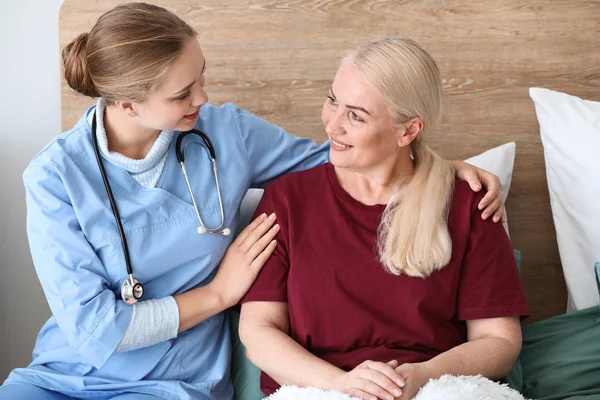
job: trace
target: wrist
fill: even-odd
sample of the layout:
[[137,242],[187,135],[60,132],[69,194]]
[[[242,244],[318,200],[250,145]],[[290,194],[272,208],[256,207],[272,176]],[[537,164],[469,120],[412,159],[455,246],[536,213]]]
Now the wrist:
[[437,379],[444,375],[444,372],[440,370],[436,366],[435,358],[424,362],[417,364],[419,369],[421,370],[421,374],[425,379],[425,383],[430,379]]
[[319,387],[320,387],[324,390],[334,390],[340,392],[344,392],[345,388],[341,381],[346,373],[344,370],[334,367],[330,373],[322,376],[321,382]]
[[221,311],[233,306],[232,302],[223,295],[223,291],[215,282],[214,280],[204,287],[209,297],[211,302]]
[[213,287],[205,286],[193,289],[181,294],[173,296],[177,305],[179,313],[179,326],[178,333],[185,331],[205,320],[225,310],[226,308],[222,299],[218,291],[215,291]]

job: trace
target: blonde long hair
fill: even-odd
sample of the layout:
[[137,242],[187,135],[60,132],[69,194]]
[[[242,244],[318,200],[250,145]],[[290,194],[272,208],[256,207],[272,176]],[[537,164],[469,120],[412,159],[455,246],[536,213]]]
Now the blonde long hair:
[[382,98],[389,107],[396,126],[400,126],[415,117],[420,117],[424,123],[423,129],[411,144],[411,150],[414,161],[415,171],[409,182],[402,186],[387,204],[378,232],[378,245],[380,260],[387,271],[395,275],[405,274],[412,277],[426,277],[446,266],[450,260],[452,252],[452,244],[447,224],[449,208],[453,192],[454,170],[424,143],[423,136],[435,126],[441,114],[443,90],[439,70],[433,58],[412,40],[404,38],[386,38],[364,44],[348,54],[345,58]]

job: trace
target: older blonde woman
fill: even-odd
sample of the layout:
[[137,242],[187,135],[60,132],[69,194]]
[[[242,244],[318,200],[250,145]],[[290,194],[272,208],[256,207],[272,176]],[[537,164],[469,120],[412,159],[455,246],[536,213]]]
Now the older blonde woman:
[[466,183],[454,180],[453,169],[424,144],[424,136],[433,128],[441,113],[442,87],[438,69],[432,57],[411,40],[390,38],[366,44],[344,57],[323,107],[322,119],[331,143],[330,163],[282,178],[267,188],[256,214],[276,212],[279,225],[278,246],[243,301],[239,333],[251,360],[262,369],[261,388],[267,395],[282,385],[310,386],[332,389],[365,399],[411,399],[428,380],[446,373],[500,378],[512,368],[522,345],[519,318],[529,313],[508,237],[501,226],[481,219],[477,207],[483,195],[471,191]]

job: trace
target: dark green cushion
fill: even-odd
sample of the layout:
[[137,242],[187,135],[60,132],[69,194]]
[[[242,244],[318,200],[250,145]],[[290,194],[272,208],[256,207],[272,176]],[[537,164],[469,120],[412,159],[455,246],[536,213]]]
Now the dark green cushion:
[[261,371],[247,359],[245,346],[241,343],[238,332],[240,314],[236,311],[230,311],[230,323],[232,347],[232,363],[231,370],[234,389],[234,400],[256,400],[263,399],[265,396],[260,389],[260,375]]
[[513,251],[516,263],[519,270],[520,272],[521,262],[521,252],[518,250],[514,249]]

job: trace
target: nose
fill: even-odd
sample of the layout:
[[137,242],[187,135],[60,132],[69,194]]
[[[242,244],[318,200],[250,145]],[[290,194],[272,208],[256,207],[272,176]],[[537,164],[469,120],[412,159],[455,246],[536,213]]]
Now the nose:
[[202,78],[202,81],[195,84],[192,89],[192,105],[196,107],[206,103],[208,102],[208,96],[204,89],[204,82]]
[[[341,135],[345,133],[345,131],[342,120],[343,114],[337,110],[330,113],[330,117],[325,126],[326,132],[329,135]],[[340,108],[342,107],[337,107]]]

